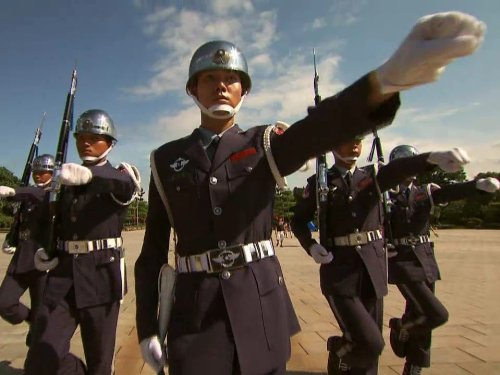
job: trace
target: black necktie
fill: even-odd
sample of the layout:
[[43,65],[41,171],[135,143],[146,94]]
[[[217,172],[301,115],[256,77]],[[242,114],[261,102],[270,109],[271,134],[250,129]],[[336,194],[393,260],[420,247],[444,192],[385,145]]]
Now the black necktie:
[[352,176],[350,171],[346,171],[348,172],[345,175],[345,181],[347,186],[350,191],[351,189],[351,184]]
[[206,151],[208,157],[210,161],[212,161],[218,145],[220,138],[219,136],[214,136],[211,141],[209,145],[207,146]]

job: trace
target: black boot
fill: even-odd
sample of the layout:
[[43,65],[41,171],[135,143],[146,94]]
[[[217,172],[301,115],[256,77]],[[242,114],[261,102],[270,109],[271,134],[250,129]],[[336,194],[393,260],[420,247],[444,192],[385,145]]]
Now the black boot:
[[352,350],[352,344],[344,339],[343,337],[337,336],[330,336],[327,341],[327,350],[329,351],[328,366],[328,375],[346,375],[350,374],[350,366],[346,363],[342,361],[342,357],[347,353]]
[[329,352],[329,354],[327,372],[328,375],[346,375],[350,374],[350,367],[344,362],[342,360],[335,352]]
[[396,318],[392,318],[389,322],[390,332],[390,341],[391,347],[393,351],[398,357],[402,358],[406,357],[406,343],[409,338],[409,334],[408,330],[402,327],[402,323],[401,319]]
[[422,367],[415,365],[411,364],[408,362],[406,362],[404,367],[402,375],[421,375],[422,373]]

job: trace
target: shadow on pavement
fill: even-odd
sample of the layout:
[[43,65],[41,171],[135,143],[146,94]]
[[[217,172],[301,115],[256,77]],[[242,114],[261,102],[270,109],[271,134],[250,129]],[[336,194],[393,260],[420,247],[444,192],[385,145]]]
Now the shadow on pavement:
[[19,375],[24,373],[25,372],[21,369],[12,368],[10,365],[11,363],[12,362],[5,360],[1,361],[0,362],[0,375]]

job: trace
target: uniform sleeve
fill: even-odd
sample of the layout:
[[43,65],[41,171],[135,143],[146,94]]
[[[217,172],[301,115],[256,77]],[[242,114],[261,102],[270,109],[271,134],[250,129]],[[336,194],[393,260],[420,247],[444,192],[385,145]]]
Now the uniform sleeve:
[[92,175],[92,179],[89,185],[88,191],[94,193],[112,193],[118,199],[124,201],[128,201],[132,196],[135,190],[135,186],[129,174],[125,172],[123,172],[111,167],[107,168],[101,167],[91,167]]
[[429,153],[422,154],[410,157],[396,159],[381,167],[377,175],[377,181],[381,191],[385,191],[393,187],[394,187],[408,178],[422,173],[435,167],[435,165],[429,164],[427,161]]
[[148,203],[148,210],[146,222],[146,229],[142,249],[140,254],[135,264],[136,319],[138,336],[139,340],[158,334],[158,324],[157,320],[158,302],[158,278],[161,267],[167,262],[169,246],[170,232],[171,226],[165,208],[155,185],[152,175],[150,179]]
[[308,226],[308,223],[313,220],[316,210],[315,176],[313,176],[308,181],[305,191],[305,195],[297,204],[291,222],[291,228],[294,234],[299,241],[301,245],[309,255],[309,249],[311,245],[318,242],[312,238],[311,232]]
[[470,182],[458,183],[452,184],[444,186],[439,189],[432,190],[432,197],[435,204],[439,204],[462,199],[475,195],[479,195],[483,193],[488,194],[489,193],[479,191],[476,187],[476,181],[468,181]]
[[294,172],[302,166],[306,161],[315,156],[329,151],[336,146],[352,139],[356,136],[365,134],[373,130],[387,125],[391,123],[400,104],[398,95],[391,96],[388,100],[374,110],[369,107],[369,96],[372,89],[367,75],[335,96],[329,97],[322,101],[318,107],[311,107],[306,117],[292,125],[283,135],[272,140],[272,152],[281,175],[285,176]]
[[14,202],[26,202],[30,201],[36,203],[40,203],[44,201],[45,195],[48,193],[43,189],[38,187],[31,186],[19,187],[15,188],[15,195],[6,199],[9,201]]

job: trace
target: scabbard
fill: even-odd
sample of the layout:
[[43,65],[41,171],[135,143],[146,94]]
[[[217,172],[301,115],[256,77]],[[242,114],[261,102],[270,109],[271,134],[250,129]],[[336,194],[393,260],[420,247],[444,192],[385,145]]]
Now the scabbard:
[[166,344],[167,331],[173,305],[174,292],[175,286],[176,273],[173,267],[168,264],[166,264],[161,267],[158,283],[159,295],[159,308],[158,319],[160,342]]

